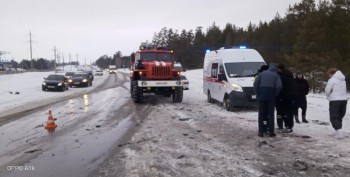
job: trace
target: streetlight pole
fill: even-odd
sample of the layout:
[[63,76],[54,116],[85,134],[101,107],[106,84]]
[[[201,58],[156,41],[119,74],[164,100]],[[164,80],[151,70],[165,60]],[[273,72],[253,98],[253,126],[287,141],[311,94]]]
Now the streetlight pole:
[[30,39],[29,43],[30,41],[30,54],[31,66],[31,70],[35,69],[34,68],[34,65],[32,55],[32,43],[31,30],[29,34]]
[[86,57],[85,60],[85,65],[84,69],[86,72]]
[[56,54],[57,50],[55,46],[54,47],[53,51],[54,49],[54,60],[55,58],[54,65],[54,69],[56,73],[57,63],[57,52]]

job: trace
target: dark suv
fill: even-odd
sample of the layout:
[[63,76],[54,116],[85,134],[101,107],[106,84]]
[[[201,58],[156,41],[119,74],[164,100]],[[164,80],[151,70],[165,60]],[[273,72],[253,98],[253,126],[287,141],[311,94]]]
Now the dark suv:
[[65,76],[61,75],[50,75],[46,78],[43,79],[45,79],[43,83],[42,84],[42,89],[43,91],[53,89],[51,90],[55,90],[64,91],[69,89],[69,84],[68,80]]
[[90,74],[84,73],[76,73],[76,75],[75,73],[71,79],[72,81],[72,86],[80,87],[81,86],[86,86],[84,87],[92,86],[92,78],[88,75]]

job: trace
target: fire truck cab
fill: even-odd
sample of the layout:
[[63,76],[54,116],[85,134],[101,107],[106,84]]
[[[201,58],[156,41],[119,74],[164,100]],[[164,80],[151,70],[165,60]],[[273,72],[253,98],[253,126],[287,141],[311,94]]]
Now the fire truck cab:
[[131,70],[130,83],[130,90],[132,99],[137,103],[142,102],[143,96],[145,94],[149,94],[162,95],[166,97],[172,97],[173,102],[178,103],[182,102],[183,96],[183,84],[181,81],[181,70],[174,68],[174,60],[173,51],[166,50],[165,48],[159,48],[141,45],[140,50],[135,53],[134,59]]

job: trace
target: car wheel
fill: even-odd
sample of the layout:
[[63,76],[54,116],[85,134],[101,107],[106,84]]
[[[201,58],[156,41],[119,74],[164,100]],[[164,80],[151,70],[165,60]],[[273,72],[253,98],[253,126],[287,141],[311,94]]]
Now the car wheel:
[[63,92],[67,89],[63,86],[61,88],[62,93]]
[[135,103],[141,103],[143,98],[143,92],[142,88],[138,87],[137,82],[138,81],[132,81],[132,88],[133,86],[132,93],[132,98]]
[[69,90],[69,86],[68,87],[67,85],[66,90]]

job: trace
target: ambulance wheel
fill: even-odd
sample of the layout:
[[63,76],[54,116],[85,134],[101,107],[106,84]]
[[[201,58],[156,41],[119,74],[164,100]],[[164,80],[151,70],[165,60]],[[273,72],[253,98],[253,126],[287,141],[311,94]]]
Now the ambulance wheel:
[[183,87],[176,87],[174,91],[173,90],[172,98],[174,103],[181,103],[183,99]]
[[132,98],[135,103],[141,103],[143,95],[143,91],[141,87],[140,89],[137,84],[137,81],[133,81],[132,84]]
[[226,110],[230,112],[231,111],[233,111],[233,107],[230,100],[226,95],[223,101],[223,105]]
[[208,103],[214,103],[214,100],[212,99],[210,91],[208,89],[207,98]]

